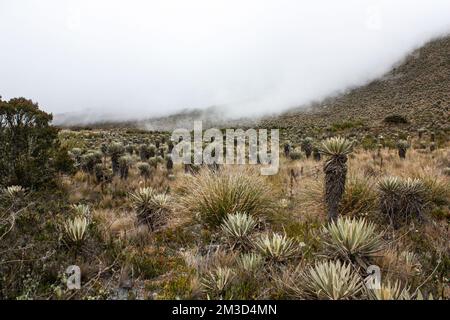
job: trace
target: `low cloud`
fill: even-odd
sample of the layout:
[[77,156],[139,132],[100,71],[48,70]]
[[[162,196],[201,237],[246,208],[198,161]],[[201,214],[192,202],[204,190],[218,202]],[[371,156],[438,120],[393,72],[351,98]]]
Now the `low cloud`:
[[279,112],[306,104],[350,87],[360,85],[383,74],[415,48],[434,38],[450,32],[450,2],[445,0],[377,0],[308,1],[268,0],[209,0],[119,1],[3,0],[0,5],[0,38],[3,46],[0,52],[0,94],[5,98],[24,96],[39,102],[44,109],[55,114],[73,113],[79,117],[85,114],[87,120],[130,119],[165,115],[189,108],[216,108],[229,117],[255,116]]

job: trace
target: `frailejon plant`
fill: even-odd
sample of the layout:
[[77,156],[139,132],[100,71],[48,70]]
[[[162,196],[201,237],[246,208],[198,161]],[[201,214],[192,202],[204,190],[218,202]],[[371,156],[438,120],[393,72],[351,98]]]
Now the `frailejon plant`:
[[133,161],[131,156],[127,155],[123,155],[125,156],[120,157],[118,163],[119,161],[119,168],[120,178],[125,180],[127,179],[129,174],[129,170],[131,166]]
[[133,155],[134,151],[134,149],[133,145],[130,145],[130,144],[125,147],[126,152],[130,155]]
[[284,154],[286,158],[289,158],[290,157],[291,145],[289,141],[287,141],[283,146]]
[[79,204],[75,205],[72,205],[72,208],[78,216],[86,217],[90,216],[91,210],[90,211],[90,206],[85,204]]
[[74,161],[74,165],[76,168],[80,168],[81,166],[81,162],[83,151],[82,149],[78,148],[74,148],[69,151],[69,155],[72,159]]
[[168,172],[171,172],[173,169],[174,164],[172,159],[171,155],[168,155],[166,158],[166,170],[167,168]]
[[257,250],[265,257],[271,262],[278,263],[286,262],[286,261],[299,255],[300,251],[300,245],[293,239],[288,237],[284,234],[273,233],[269,234],[262,234],[255,240],[254,245]]
[[410,292],[410,287],[404,286],[397,280],[392,283],[389,279],[386,283],[382,283],[379,288],[376,288],[368,290],[368,295],[371,300],[410,300],[413,298]]
[[257,253],[252,252],[250,253],[242,253],[242,254],[238,256],[237,261],[238,269],[245,273],[252,274],[253,274],[257,272],[262,268],[264,264],[264,260],[263,256]]
[[69,219],[65,222],[64,227],[66,234],[67,237],[70,242],[74,244],[80,244],[85,238],[87,228],[89,223],[86,217],[77,215],[73,219]]
[[159,156],[154,156],[156,157],[151,157],[149,160],[149,164],[155,169],[159,168],[158,167],[158,164],[163,163],[164,159]]
[[102,156],[100,152],[96,151],[91,151],[81,156],[81,167],[83,171],[89,174],[94,174],[94,171],[95,165],[102,162]]
[[25,193],[25,189],[21,186],[16,185],[12,186],[9,186],[3,189],[3,195],[9,199],[12,200],[14,200],[18,198],[23,196]]
[[97,183],[101,183],[105,182],[109,180],[110,176],[107,171],[104,165],[100,163],[99,163],[94,166],[94,173],[95,179]]
[[318,147],[313,147],[313,157],[315,161],[320,161],[321,159],[321,155],[320,151]]
[[291,160],[301,160],[303,157],[303,155],[301,151],[297,149],[294,149],[294,150],[290,152],[289,156]]
[[221,225],[221,228],[226,238],[229,239],[232,249],[237,246],[241,248],[249,248],[251,243],[250,241],[250,237],[252,233],[255,229],[257,222],[254,218],[249,215],[245,213],[235,212],[237,213],[227,215]]
[[300,285],[306,297],[314,299],[344,300],[357,298],[363,289],[363,282],[358,273],[352,270],[351,264],[342,263],[342,262],[338,260],[336,261],[332,261],[316,262],[316,264],[306,269],[301,275]]
[[392,177],[385,177],[378,183],[380,208],[381,213],[397,228],[399,224],[407,222],[409,219],[418,218],[423,218],[423,214],[427,204],[427,193],[423,182],[419,179]]
[[122,144],[117,142],[114,142],[109,145],[108,150],[108,154],[110,155],[111,159],[113,175],[118,175],[119,173],[119,159],[124,153],[124,148]]
[[366,267],[369,261],[377,255],[383,249],[383,241],[382,239],[383,233],[377,232],[375,224],[368,222],[364,219],[339,218],[335,221],[330,222],[327,226],[323,228],[325,246],[327,255],[332,258],[339,258],[349,262],[358,264],[362,267]]
[[140,176],[144,178],[146,180],[150,178],[151,176],[152,171],[152,167],[146,162],[140,162],[136,164],[139,171]]
[[309,158],[310,157],[313,150],[313,138],[309,137],[307,137],[302,140],[301,145],[302,150],[304,151],[307,158]]
[[397,142],[397,146],[399,157],[402,159],[404,159],[406,156],[407,149],[410,147],[409,143],[405,140],[400,140]]
[[149,146],[145,144],[141,144],[139,147],[139,153],[141,161],[147,161],[150,157],[150,150]]
[[338,137],[334,137],[323,142],[320,148],[320,152],[328,157],[323,169],[325,174],[325,199],[328,209],[328,216],[329,220],[337,219],[339,203],[345,190],[345,184],[347,172],[347,157],[351,152],[354,144],[345,138]]
[[156,193],[155,190],[151,188],[140,188],[138,191],[130,193],[130,199],[133,206],[137,213],[138,223],[145,224],[153,231],[164,223],[167,217],[169,209],[168,205],[169,203],[169,196],[165,194]]
[[202,278],[200,282],[205,292],[207,292],[208,296],[215,298],[221,298],[225,295],[226,291],[230,286],[232,282],[235,277],[235,272],[231,269],[227,267],[218,267],[215,269],[205,274]]

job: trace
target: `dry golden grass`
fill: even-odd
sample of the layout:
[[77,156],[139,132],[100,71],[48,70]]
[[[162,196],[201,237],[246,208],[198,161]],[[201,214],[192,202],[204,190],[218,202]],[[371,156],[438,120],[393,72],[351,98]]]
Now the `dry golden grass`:
[[[325,205],[323,197],[324,189],[323,160],[319,162],[312,159],[291,160],[281,157],[279,174],[272,176],[260,176],[258,167],[224,166],[219,173],[211,173],[205,168],[195,175],[185,174],[183,166],[175,165],[170,180],[165,168],[161,165],[151,179],[143,179],[134,164],[126,181],[115,176],[111,182],[103,186],[97,185],[92,177],[80,172],[71,178],[63,178],[62,185],[69,195],[70,203],[91,203],[93,210],[93,218],[102,242],[118,244],[126,263],[150,284],[160,294],[168,283],[183,281],[189,298],[206,298],[202,289],[201,280],[208,271],[217,268],[229,268],[237,272],[239,251],[230,249],[217,228],[206,228],[202,219],[196,219],[196,214],[207,208],[206,212],[215,213],[218,208],[224,212],[231,213],[241,208],[249,208],[252,214],[263,218],[255,232],[285,232],[297,241],[306,243],[302,256],[295,260],[295,265],[313,265],[323,248],[319,230],[326,222]],[[379,151],[367,151],[357,148],[349,158],[346,188],[339,210],[341,216],[364,217],[377,224],[380,231],[388,231],[383,235],[387,245],[373,261],[380,267],[385,278],[394,281],[398,280],[413,287],[422,284],[432,273],[436,259],[448,256],[448,222],[444,219],[435,219],[432,215],[426,223],[402,226],[399,230],[392,230],[378,218],[379,210],[377,184],[383,177],[392,176],[421,179],[428,188],[430,203],[444,213],[449,209],[449,176],[444,172],[448,165],[448,149],[439,149],[431,153],[409,148],[405,159],[399,159],[397,150],[383,149]],[[128,194],[143,187],[150,187],[170,195],[171,214],[167,218],[167,225],[153,233],[145,226],[138,226],[135,213],[131,206]],[[295,271],[294,262],[288,261],[285,266],[274,269],[266,262],[258,273],[264,275],[264,280],[258,280],[254,295],[263,298],[291,296],[281,282],[291,278]],[[233,184],[223,193],[225,201],[219,196],[225,177],[239,177],[243,182],[241,191],[230,197]],[[424,285],[427,289],[444,294],[449,290],[439,279],[441,288],[437,291],[429,281]],[[250,197],[256,193],[256,206],[246,206],[239,197]],[[247,277],[235,282],[232,289],[246,297],[239,285],[239,281],[255,281]],[[182,280],[180,275],[174,268],[184,268],[190,275]],[[442,259],[435,273],[441,275],[444,267]],[[158,275],[153,278],[149,277],[154,273]]]

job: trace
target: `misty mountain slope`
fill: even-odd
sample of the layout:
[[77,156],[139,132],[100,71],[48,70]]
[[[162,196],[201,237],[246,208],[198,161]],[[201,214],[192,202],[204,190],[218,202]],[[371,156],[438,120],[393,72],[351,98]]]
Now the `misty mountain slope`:
[[337,97],[327,99],[310,107],[309,111],[293,110],[279,116],[267,118],[261,121],[260,127],[276,127],[284,129],[290,134],[299,134],[320,128],[325,129],[335,126],[357,127],[361,126],[367,129],[385,127],[384,118],[389,115],[402,115],[409,121],[406,127],[412,129],[422,127],[438,130],[449,130],[450,88],[450,36],[431,42],[410,54],[405,60],[383,77],[364,86],[353,89]]
[[349,90],[341,95],[332,97],[308,106],[302,106],[279,115],[263,118],[262,120],[252,119],[225,120],[226,116],[220,108],[213,107],[202,110],[187,110],[172,115],[155,118],[146,118],[139,120],[125,120],[111,119],[105,116],[103,122],[99,123],[96,119],[103,118],[97,116],[87,117],[85,113],[81,115],[72,114],[56,115],[54,123],[61,126],[89,125],[91,127],[136,127],[147,130],[171,130],[182,127],[192,128],[193,120],[203,120],[203,128],[210,127],[243,127],[280,128],[284,136],[297,137],[304,134],[317,133],[336,127],[346,127],[353,130],[369,130],[382,131],[393,126],[387,126],[383,121],[387,115],[402,115],[410,122],[402,127],[406,129],[416,129],[422,127],[438,130],[448,130],[449,125],[450,91],[450,35],[433,41],[409,54],[404,60],[381,78],[362,86]]

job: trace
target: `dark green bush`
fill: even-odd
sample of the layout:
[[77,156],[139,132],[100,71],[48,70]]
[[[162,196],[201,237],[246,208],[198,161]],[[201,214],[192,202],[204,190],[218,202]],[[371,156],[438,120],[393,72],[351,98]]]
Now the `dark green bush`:
[[55,163],[51,163],[52,154],[58,147],[57,136],[58,130],[54,127],[50,125],[52,119],[52,115],[40,110],[37,104],[24,98],[15,98],[8,101],[0,101],[0,186],[15,185],[20,185],[24,187],[38,188],[43,186],[48,187],[52,182],[56,172]]
[[404,116],[400,115],[390,115],[386,117],[385,116],[384,121],[385,123],[396,124],[404,124],[408,123],[407,119]]

